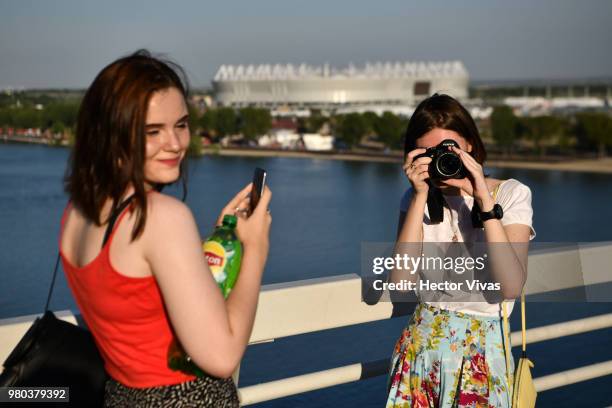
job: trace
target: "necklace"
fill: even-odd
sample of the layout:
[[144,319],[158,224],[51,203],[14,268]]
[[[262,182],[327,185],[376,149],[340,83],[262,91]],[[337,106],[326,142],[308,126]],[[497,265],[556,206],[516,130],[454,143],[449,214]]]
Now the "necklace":
[[453,234],[451,238],[452,242],[458,242],[458,233],[459,235],[458,227],[455,226],[453,212],[451,206],[446,202],[447,204],[450,216],[450,221],[451,229]]

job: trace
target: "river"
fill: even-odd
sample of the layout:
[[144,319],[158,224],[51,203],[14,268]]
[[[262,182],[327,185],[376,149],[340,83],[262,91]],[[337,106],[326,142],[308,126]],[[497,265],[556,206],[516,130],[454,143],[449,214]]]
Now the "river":
[[[190,159],[187,203],[192,210],[203,236],[209,233],[221,208],[241,188],[250,181],[254,167],[264,167],[268,172],[268,185],[273,189],[271,247],[263,284],[359,272],[361,242],[391,241],[395,234],[400,198],[408,183],[398,164],[339,161],[321,159],[208,157]],[[0,144],[0,263],[3,283],[0,287],[0,318],[40,312],[43,306],[57,252],[57,241],[60,215],[66,202],[62,181],[69,153],[67,149],[28,145]],[[507,169],[489,169],[491,176],[499,178],[516,178],[532,188],[536,240],[543,242],[576,242],[612,240],[612,220],[609,213],[612,200],[611,175],[588,173]],[[273,343],[250,347],[243,362],[241,385],[387,356],[406,319],[396,318],[387,321],[278,340]],[[585,364],[612,359],[612,330],[608,329],[589,334],[533,345],[532,355],[540,375]],[[378,406],[384,399],[384,377],[305,394],[261,405],[268,407]],[[612,311],[611,303],[555,306],[534,309],[529,322],[538,325]],[[543,393],[539,401],[546,406],[562,406],[586,391],[579,386],[570,386],[557,391]],[[51,307],[56,310],[75,307],[61,274]],[[612,384],[611,376],[587,382],[592,396],[606,384]],[[611,397],[602,395],[593,406],[612,404]],[[181,188],[171,187],[166,191],[180,197]],[[587,340],[591,345],[588,351],[580,350]],[[513,318],[512,325],[516,329],[517,321]]]

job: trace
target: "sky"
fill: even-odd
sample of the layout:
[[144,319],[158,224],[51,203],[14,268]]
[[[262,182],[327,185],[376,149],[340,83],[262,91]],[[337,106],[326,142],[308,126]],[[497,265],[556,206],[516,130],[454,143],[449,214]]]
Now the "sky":
[[295,63],[328,64],[340,68],[352,63],[357,66],[376,61],[436,61],[459,60],[464,63],[472,80],[573,79],[612,77],[612,1],[604,0],[476,0],[472,1],[344,0],[286,0],[216,1],[190,0],[158,1],[0,0],[0,88],[86,88],[103,66],[142,47],[163,54],[185,67],[193,87],[207,87],[221,64]]

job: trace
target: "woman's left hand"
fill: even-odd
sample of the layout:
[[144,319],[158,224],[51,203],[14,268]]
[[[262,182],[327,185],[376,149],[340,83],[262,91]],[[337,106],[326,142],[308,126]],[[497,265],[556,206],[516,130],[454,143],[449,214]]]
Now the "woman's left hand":
[[479,205],[481,209],[487,208],[492,200],[485,178],[482,165],[475,160],[470,154],[456,147],[451,146],[452,151],[458,155],[461,160],[463,165],[468,172],[468,177],[461,179],[451,179],[443,180],[441,183],[461,189],[473,197]]

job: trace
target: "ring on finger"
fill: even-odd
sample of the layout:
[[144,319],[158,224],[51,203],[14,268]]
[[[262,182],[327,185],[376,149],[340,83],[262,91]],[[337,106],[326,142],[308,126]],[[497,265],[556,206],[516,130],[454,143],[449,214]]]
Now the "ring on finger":
[[234,211],[235,216],[236,215],[241,214],[246,214],[248,210],[244,208],[238,207],[236,207]]

